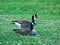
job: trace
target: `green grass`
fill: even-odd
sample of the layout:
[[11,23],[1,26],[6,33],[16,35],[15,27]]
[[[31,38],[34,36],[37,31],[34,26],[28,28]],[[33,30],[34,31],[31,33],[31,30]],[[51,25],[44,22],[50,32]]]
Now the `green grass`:
[[[60,0],[0,0],[0,45],[60,45]],[[31,16],[34,14],[37,13],[38,14],[38,18],[40,18],[36,20],[37,24],[35,27],[36,31],[37,31],[37,35],[35,36],[22,36],[18,34],[17,34],[12,30],[15,28],[19,28],[15,25],[11,24],[11,20],[16,19],[21,19],[19,20],[23,19],[31,21]]]

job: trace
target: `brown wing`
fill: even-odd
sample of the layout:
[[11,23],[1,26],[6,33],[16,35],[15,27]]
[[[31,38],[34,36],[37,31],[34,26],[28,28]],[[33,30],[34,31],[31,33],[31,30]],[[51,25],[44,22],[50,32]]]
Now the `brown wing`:
[[21,28],[30,28],[31,26],[31,22],[27,21],[22,21],[21,26]]

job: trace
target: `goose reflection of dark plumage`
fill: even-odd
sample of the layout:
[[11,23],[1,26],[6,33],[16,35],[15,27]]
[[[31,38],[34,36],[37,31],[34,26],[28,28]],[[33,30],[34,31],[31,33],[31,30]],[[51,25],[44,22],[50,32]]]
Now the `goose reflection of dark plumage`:
[[38,14],[34,14],[32,17],[32,22],[25,20],[15,20],[11,21],[14,22],[12,23],[18,25],[20,27],[21,24],[21,29],[16,29],[12,30],[15,31],[15,32],[20,34],[23,35],[28,35],[26,34],[32,35],[36,35],[36,30],[34,30],[34,26],[36,25],[34,18],[34,17],[38,18],[37,15]]

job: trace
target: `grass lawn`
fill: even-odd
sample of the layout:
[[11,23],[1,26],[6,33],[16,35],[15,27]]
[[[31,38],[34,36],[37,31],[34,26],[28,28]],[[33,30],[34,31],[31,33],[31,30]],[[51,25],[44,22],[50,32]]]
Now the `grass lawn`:
[[[60,0],[0,0],[0,45],[60,45]],[[31,16],[36,13],[38,15],[38,19],[36,20],[37,24],[35,27],[36,31],[37,31],[37,35],[35,36],[22,36],[18,34],[17,34],[12,30],[15,28],[19,28],[15,25],[11,24],[11,20],[16,19],[21,19],[19,20],[23,19],[31,21]]]

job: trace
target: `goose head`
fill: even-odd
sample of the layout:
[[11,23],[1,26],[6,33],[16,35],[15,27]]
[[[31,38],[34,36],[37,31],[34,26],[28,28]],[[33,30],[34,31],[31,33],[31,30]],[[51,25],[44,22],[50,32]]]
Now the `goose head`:
[[38,18],[37,14],[34,14],[32,17],[32,25],[36,25],[35,18],[35,17]]

